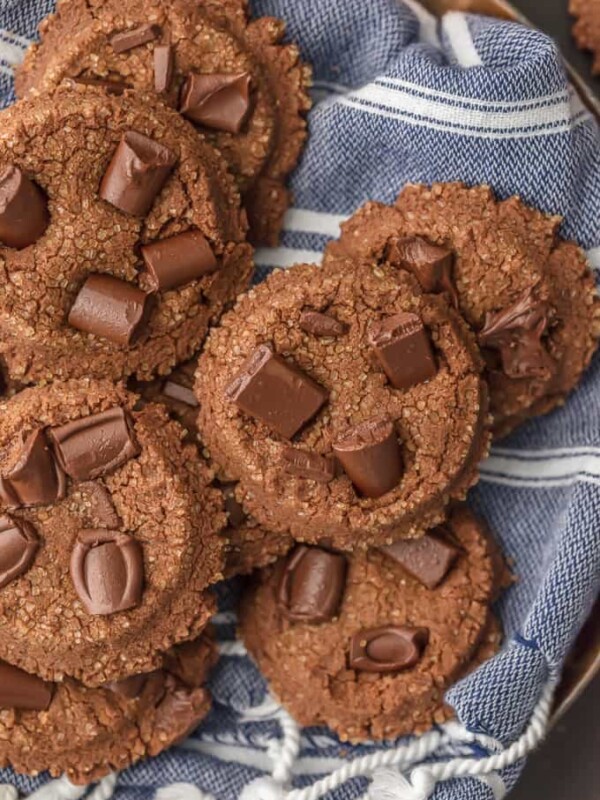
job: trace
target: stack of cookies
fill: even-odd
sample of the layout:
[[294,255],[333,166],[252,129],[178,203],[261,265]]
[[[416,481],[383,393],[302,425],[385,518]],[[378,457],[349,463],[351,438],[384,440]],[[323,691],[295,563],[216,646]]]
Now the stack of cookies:
[[309,74],[294,45],[281,43],[285,25],[272,18],[250,20],[243,0],[61,0],[17,74],[18,103],[3,114],[0,129],[0,354],[5,381],[0,413],[0,763],[31,775],[47,769],[82,784],[161,751],[193,730],[211,706],[206,678],[217,657],[209,620],[216,609],[212,586],[224,578],[251,573],[240,608],[240,633],[278,698],[303,725],[326,724],[344,740],[384,739],[422,731],[453,714],[443,701],[445,689],[498,650],[502,632],[490,605],[512,578],[487,526],[463,503],[492,439],[562,402],[589,362],[600,332],[595,286],[580,249],[557,238],[558,221],[511,199],[498,203],[488,188],[452,184],[405,187],[393,208],[370,202],[351,217],[321,266],[299,264],[251,289],[253,243],[276,244],[290,198],[284,182],[304,146]]

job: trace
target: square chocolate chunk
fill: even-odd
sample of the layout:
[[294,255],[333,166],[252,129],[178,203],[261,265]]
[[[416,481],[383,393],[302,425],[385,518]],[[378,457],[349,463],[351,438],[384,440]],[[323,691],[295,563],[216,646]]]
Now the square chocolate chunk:
[[398,389],[407,389],[415,385],[433,378],[437,370],[429,338],[422,321],[416,313],[401,312],[373,324],[369,332],[369,340],[377,359],[383,368],[392,386]]
[[327,400],[329,392],[297,367],[275,353],[269,345],[260,345],[245,362],[238,374],[226,389],[226,394],[245,413],[262,421],[273,431],[288,439],[292,438],[308,421],[312,419]]

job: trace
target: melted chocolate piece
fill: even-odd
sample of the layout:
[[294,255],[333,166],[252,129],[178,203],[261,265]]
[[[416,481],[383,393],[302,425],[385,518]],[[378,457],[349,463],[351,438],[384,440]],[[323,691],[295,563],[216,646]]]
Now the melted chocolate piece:
[[387,244],[385,256],[387,261],[393,265],[406,269],[414,274],[424,292],[431,293],[440,293],[445,291],[449,293],[454,306],[458,308],[458,298],[452,277],[453,259],[453,252],[444,246],[436,245],[419,236],[393,237]]
[[351,428],[333,446],[334,453],[357,490],[366,497],[377,498],[397,487],[402,475],[402,456],[394,425],[390,420],[380,418],[367,420]]
[[526,289],[511,306],[500,311],[487,313],[484,326],[479,335],[480,344],[484,347],[490,347],[499,351],[504,373],[509,377],[515,379],[533,377],[549,379],[555,370],[555,364],[542,341],[542,337],[548,327],[548,306],[546,302],[536,299],[531,289]]
[[278,595],[278,605],[284,616],[293,621],[315,623],[329,620],[336,616],[342,601],[346,579],[347,563],[345,555],[332,553],[320,548],[301,545],[291,554],[286,563],[279,586]]
[[349,662],[350,669],[371,672],[395,672],[413,667],[419,660],[429,638],[429,630],[424,627],[415,628],[404,626],[389,625],[362,630],[353,635],[350,643]]
[[136,28],[114,34],[110,39],[110,43],[115,53],[119,54],[125,52],[154,40],[160,36],[161,31],[160,27],[150,24],[145,24]]
[[292,447],[286,447],[282,453],[282,459],[284,470],[289,474],[303,478],[326,483],[332,480],[335,476],[335,465],[333,459],[324,457],[317,453],[307,451]]
[[36,532],[32,524],[24,520],[4,515],[0,517],[0,589],[27,572],[33,562],[39,546],[39,540]]
[[159,143],[135,131],[129,131],[124,133],[101,182],[99,193],[100,197],[123,212],[134,216],[143,217],[149,212],[155,199],[175,166],[177,159],[176,155]]
[[32,432],[22,440],[22,448],[18,460],[11,469],[0,477],[0,499],[7,507],[16,508],[22,506],[49,505],[65,497],[66,489],[66,479],[48,444],[45,433],[41,428]]
[[138,606],[141,601],[144,577],[144,568],[141,544],[128,534],[102,529],[89,529],[80,531],[71,556],[71,575],[74,587],[88,613],[92,615],[109,615]]
[[130,459],[139,454],[139,448],[133,434],[131,420],[127,412],[121,407],[115,407],[102,412],[71,421],[63,425],[48,430],[60,465],[66,474],[78,481],[85,481],[109,474]]
[[161,44],[155,46],[153,55],[154,59],[154,86],[157,93],[165,93],[169,91],[172,82],[174,71],[174,52],[173,47],[169,44]]
[[418,539],[402,539],[388,546],[380,548],[381,552],[393,559],[403,567],[413,577],[429,589],[433,589],[441,583],[460,554],[460,550],[448,540],[443,528],[436,528]]
[[135,699],[139,697],[146,685],[149,675],[147,674],[141,674],[128,677],[119,681],[112,681],[103,685],[103,687],[127,699]]
[[52,700],[54,685],[3,661],[0,661],[0,709],[7,709],[41,711],[47,710]]
[[160,240],[141,247],[141,252],[152,289],[164,291],[179,287],[213,272],[217,269],[218,263],[207,240],[199,230],[191,230],[166,239]]
[[68,322],[72,327],[108,340],[122,347],[134,346],[147,335],[147,327],[154,305],[154,297],[129,283],[106,274],[95,274],[88,277],[76,297],[68,317]]
[[419,316],[409,312],[401,312],[373,324],[369,331],[369,340],[377,359],[383,368],[391,384],[395,388],[404,390],[434,377],[437,371],[429,337]]
[[327,400],[329,392],[297,367],[273,352],[270,346],[261,344],[246,361],[238,374],[226,389],[226,394],[243,412],[260,420],[272,430],[289,440],[309,421],[313,418]]
[[0,173],[0,242],[5,245],[17,249],[26,248],[38,240],[44,233],[50,221],[46,198],[41,189],[22,172],[17,166],[11,165],[3,169]]
[[301,314],[299,323],[300,328],[307,333],[319,337],[338,337],[343,335],[348,331],[348,326],[329,315],[324,313],[312,310],[304,310]]
[[239,133],[250,111],[250,75],[246,73],[232,74],[199,74],[189,73],[181,92],[180,112],[189,119],[201,125],[234,134]]

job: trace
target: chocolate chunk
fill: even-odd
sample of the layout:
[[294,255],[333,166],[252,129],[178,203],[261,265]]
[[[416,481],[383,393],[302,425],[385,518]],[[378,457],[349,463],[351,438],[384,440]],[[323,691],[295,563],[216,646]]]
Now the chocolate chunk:
[[197,230],[191,230],[178,235],[142,246],[141,250],[151,287],[155,290],[168,290],[181,286],[215,271],[218,265],[215,257],[208,242],[201,232]]
[[140,696],[148,680],[148,674],[141,674],[128,677],[119,681],[112,681],[103,685],[103,688],[107,689],[127,699],[134,699]]
[[278,589],[278,605],[284,615],[290,620],[313,623],[326,621],[335,617],[339,609],[345,588],[347,563],[345,555],[332,553],[320,548],[300,545],[287,560]]
[[128,84],[121,81],[100,78],[82,75],[76,78],[72,79],[74,83],[92,86],[104,89],[109,95],[121,96],[126,89],[133,88]]
[[22,447],[17,461],[11,469],[0,477],[0,499],[6,506],[15,508],[21,506],[49,505],[65,497],[66,489],[66,479],[48,444],[45,433],[41,428],[28,434],[22,441]]
[[61,468],[72,478],[79,481],[85,481],[109,474],[130,459],[139,454],[139,448],[133,434],[131,418],[122,407],[115,407],[105,411],[75,420],[48,430]]
[[429,630],[424,627],[415,628],[404,626],[389,625],[362,630],[353,635],[350,642],[349,663],[350,669],[372,672],[391,672],[406,669],[414,666],[418,662],[429,639]]
[[47,710],[52,700],[54,685],[3,661],[0,661],[0,709],[15,709],[20,710],[43,711]]
[[393,423],[386,418],[373,418],[360,423],[349,430],[333,446],[334,452],[348,476],[358,491],[367,497],[377,498],[390,491],[397,486],[402,476],[402,460],[400,448]]
[[442,528],[436,528],[418,539],[403,539],[396,542],[391,545],[380,548],[381,552],[398,562],[409,574],[429,589],[433,589],[441,583],[458,557],[460,552],[448,539]]
[[250,77],[249,73],[229,74],[199,74],[189,73],[181,92],[180,111],[183,115],[195,122],[204,126],[232,133],[239,133],[246,119],[250,109]]
[[193,390],[183,385],[172,380],[168,380],[164,382],[162,389],[162,394],[167,397],[192,407],[198,407],[199,404],[194,394]]
[[286,472],[299,477],[327,483],[335,477],[335,467],[333,459],[324,457],[317,453],[298,449],[293,447],[286,447],[282,453],[282,461]]
[[452,277],[453,259],[453,252],[446,247],[433,244],[420,236],[402,237],[393,237],[387,244],[385,257],[391,264],[408,270],[414,274],[424,292],[433,293],[448,292],[455,307],[458,307],[458,298]]
[[235,488],[238,483],[226,483],[221,485],[223,496],[225,510],[228,515],[228,520],[231,527],[237,528],[244,524],[247,519],[247,515],[244,509],[235,496]]
[[555,369],[555,364],[542,341],[542,337],[548,327],[548,306],[546,302],[536,299],[531,289],[526,289],[512,305],[500,311],[487,313],[484,326],[479,335],[479,341],[482,346],[499,350],[504,373],[509,377],[514,378],[536,377],[544,379],[550,378]]
[[130,50],[154,40],[160,35],[161,30],[158,26],[150,24],[145,24],[136,28],[114,34],[110,39],[110,43],[115,53],[119,54]]
[[99,480],[82,483],[77,488],[81,496],[81,518],[85,527],[116,529],[120,526],[121,522],[113,503],[111,495],[107,489]]
[[0,589],[25,573],[32,564],[39,546],[39,539],[33,526],[27,521],[4,515],[0,517]]
[[169,44],[161,44],[155,46],[153,55],[154,59],[154,84],[156,93],[164,93],[169,91],[172,82],[174,70],[174,52],[173,47]]
[[88,277],[76,297],[68,317],[68,323],[74,328],[106,339],[120,346],[135,346],[147,333],[148,322],[154,306],[153,296],[126,282],[106,274],[93,274]]
[[135,131],[127,131],[122,137],[102,180],[99,192],[100,197],[125,213],[141,217],[148,213],[157,195],[161,190],[177,161],[176,155],[159,143]]
[[163,659],[163,668],[170,676],[174,676],[179,682],[190,688],[200,687],[205,684],[208,672],[218,657],[214,643],[207,633],[210,629],[210,625],[200,638],[178,644],[177,647],[166,652]]
[[267,345],[260,345],[245,362],[238,374],[226,389],[227,396],[238,405],[241,410],[265,423],[269,428],[287,439],[292,438],[307,422],[313,418],[328,398],[328,391],[313,380],[307,374],[278,355]]
[[330,315],[312,310],[304,310],[301,314],[299,323],[301,330],[318,337],[337,337],[341,336],[347,332],[348,326],[344,323],[340,322]]
[[377,359],[383,368],[392,386],[398,389],[407,389],[417,384],[432,379],[436,374],[437,370],[429,338],[422,322],[418,315],[406,312],[401,312],[372,324],[369,331],[369,340]]
[[94,615],[108,615],[138,606],[141,601],[144,576],[144,568],[141,544],[128,534],[102,529],[89,529],[80,531],[74,546],[71,557],[71,576],[76,591],[88,613]]
[[0,242],[6,246],[18,249],[22,249],[34,243],[42,236],[49,224],[49,217],[46,197],[38,186],[27,177],[18,167],[12,165],[3,169],[0,173]]

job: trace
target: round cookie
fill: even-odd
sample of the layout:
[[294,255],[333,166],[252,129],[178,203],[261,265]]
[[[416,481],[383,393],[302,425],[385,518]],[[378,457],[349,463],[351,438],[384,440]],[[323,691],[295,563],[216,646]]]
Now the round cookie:
[[572,29],[573,36],[578,47],[583,50],[591,51],[593,56],[591,71],[594,76],[600,74],[600,16],[596,4],[587,0],[569,0],[569,13],[575,17]]
[[486,360],[495,435],[505,435],[529,417],[546,412],[561,404],[577,383],[594,353],[600,333],[600,313],[594,278],[587,265],[584,253],[574,243],[561,240],[557,234],[560,217],[546,215],[525,205],[517,196],[497,202],[489,186],[468,187],[458,183],[406,186],[392,208],[376,202],[367,203],[342,225],[341,239],[327,246],[325,261],[345,256],[370,259],[413,271],[428,290],[447,291],[478,336]]
[[[16,76],[16,89],[20,98],[32,90],[43,91],[53,90],[65,77],[123,83],[137,91],[154,92],[156,99],[182,111],[222,151],[244,194],[254,240],[264,244],[277,244],[283,215],[291,200],[284,181],[296,164],[306,139],[305,115],[310,105],[307,91],[310,81],[310,69],[301,63],[297,46],[281,43],[286,25],[279,19],[268,17],[250,21],[242,4],[198,3],[192,0],[131,0],[125,5],[117,0],[63,0],[40,27],[41,43],[31,46]],[[185,84],[190,74],[195,76],[196,84]],[[215,74],[219,79],[207,80],[207,76]]]
[[184,432],[157,403],[132,411],[136,397],[110,382],[81,380],[28,389],[0,405],[0,658],[48,680],[59,680],[66,674],[93,686],[150,670],[160,663],[160,651],[198,635],[216,608],[209,586],[222,578],[226,548],[220,532],[226,522],[221,494],[210,486],[213,475],[192,446],[183,442]]
[[301,265],[275,272],[241,299],[209,336],[196,373],[196,391],[200,404],[199,424],[203,441],[212,458],[231,479],[239,481],[239,496],[248,512],[269,530],[289,532],[299,541],[324,542],[343,549],[391,541],[390,536],[414,536],[443,519],[449,497],[462,498],[477,478],[477,465],[488,447],[486,388],[480,377],[481,363],[475,341],[465,324],[440,295],[424,295],[411,275],[386,267],[342,260],[325,271],[314,265]]
[[47,770],[53,776],[65,775],[74,784],[86,784],[98,780],[110,772],[122,770],[144,757],[156,755],[182,739],[206,716],[211,706],[211,697],[205,685],[209,672],[218,657],[209,635],[202,634],[198,639],[175,648],[165,655],[161,669],[148,674],[136,676],[105,687],[89,688],[70,677],[58,684],[51,684],[0,661],[0,767],[10,766],[19,773],[35,775]]
[[[131,93],[115,98],[95,88],[75,86],[58,90],[51,98],[20,102],[3,113],[0,135],[0,166],[9,169],[0,179],[0,196],[11,199],[0,223],[0,262],[4,286],[0,300],[0,351],[11,379],[27,383],[78,377],[122,378],[133,373],[143,380],[166,373],[178,362],[191,356],[202,342],[209,325],[247,284],[253,268],[251,247],[244,242],[246,224],[235,187],[220,155],[174,112],[164,107],[151,108]],[[48,215],[44,232],[9,223],[23,195],[29,191],[26,220],[37,206]],[[20,243],[6,237],[16,226],[22,234]]]
[[[465,507],[455,508],[445,530],[430,531],[420,540],[402,540],[392,547],[345,555],[301,544],[289,558],[261,572],[240,606],[240,634],[278,699],[302,725],[328,725],[343,740],[386,739],[419,732],[448,718],[450,712],[443,704],[443,692],[484,654],[490,655],[490,603],[496,587],[496,575],[489,545],[489,530]],[[487,648],[476,653],[480,643]]]
[[[293,538],[287,533],[267,530],[249,515],[236,495],[236,483],[229,480],[223,475],[216,479],[214,485],[222,492],[228,523],[223,533],[227,541],[227,557],[224,573],[226,578],[241,574],[247,574],[258,568],[266,566],[287,553],[293,544]],[[138,390],[146,401],[163,403],[168,409],[172,417],[180,422],[187,430],[188,438],[203,449],[198,437],[197,421],[198,411],[198,403],[193,392],[194,376],[198,361],[194,359],[177,367],[165,380],[158,380],[139,385]]]

